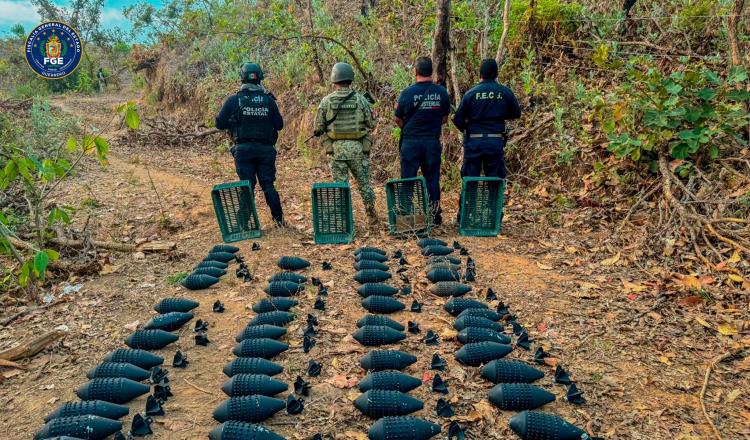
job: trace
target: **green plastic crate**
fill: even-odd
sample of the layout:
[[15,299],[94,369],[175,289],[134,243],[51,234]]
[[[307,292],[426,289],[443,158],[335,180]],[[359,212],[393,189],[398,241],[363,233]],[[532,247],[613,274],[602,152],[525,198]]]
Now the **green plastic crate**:
[[425,178],[420,176],[414,178],[388,180],[385,185],[388,210],[388,218],[390,234],[394,236],[427,236],[431,228],[431,217],[429,209]]
[[320,244],[349,243],[354,240],[354,227],[351,192],[351,186],[345,182],[336,182],[334,183],[315,183],[312,188],[312,211],[314,238],[315,243]]
[[261,237],[261,232],[252,189],[248,180],[242,181],[220,184],[213,187],[211,194],[215,213],[221,232],[223,240],[228,243]]
[[463,177],[462,182],[459,233],[463,236],[497,236],[501,230],[505,183],[504,179],[492,177]]

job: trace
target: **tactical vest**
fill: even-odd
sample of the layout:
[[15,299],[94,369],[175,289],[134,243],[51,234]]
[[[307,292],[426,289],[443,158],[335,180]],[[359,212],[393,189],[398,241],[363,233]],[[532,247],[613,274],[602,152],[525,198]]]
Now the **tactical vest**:
[[344,102],[346,95],[336,95],[330,97],[330,107],[331,118],[335,114],[335,119],[329,124],[327,134],[329,138],[333,140],[360,139],[370,132],[365,125],[365,119],[359,97],[356,94]]
[[276,132],[271,122],[269,102],[271,98],[268,94],[258,91],[254,91],[249,93],[240,93],[238,97],[237,122],[233,131],[233,136],[236,143],[247,142],[254,142],[272,144],[276,142]]

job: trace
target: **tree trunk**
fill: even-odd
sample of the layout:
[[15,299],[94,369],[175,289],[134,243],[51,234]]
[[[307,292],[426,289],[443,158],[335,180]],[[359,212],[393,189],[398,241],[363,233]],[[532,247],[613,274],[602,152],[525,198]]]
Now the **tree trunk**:
[[491,9],[489,4],[485,0],[484,5],[484,9],[483,26],[481,38],[481,43],[480,47],[481,59],[486,59],[489,49],[489,18]]
[[448,53],[450,49],[450,16],[451,4],[450,0],[437,0],[437,12],[435,29],[433,39],[432,51],[433,71],[433,77],[436,82],[445,86],[448,78]]
[[370,9],[374,8],[376,4],[376,0],[362,0],[361,5],[361,15],[365,16],[369,13]]
[[455,106],[458,107],[460,103],[461,99],[461,93],[459,84],[458,80],[457,69],[457,64],[455,52],[456,52],[452,32],[450,32],[451,41],[450,52],[450,75],[454,98]]
[[510,24],[510,20],[509,20],[511,1],[509,0],[505,0],[503,11],[503,29],[498,47],[495,58],[499,68],[501,66],[505,56],[505,44]]
[[541,73],[541,57],[539,47],[539,43],[537,34],[536,29],[536,10],[537,0],[530,0],[530,4],[529,6],[530,10],[529,27],[529,33],[528,31],[531,46],[534,47],[534,51],[536,66],[537,73]]
[[[319,81],[321,85],[325,85],[325,78],[320,62],[320,57],[318,47],[320,42],[316,41],[312,43],[313,59],[313,63],[317,73]],[[312,16],[312,0],[306,0],[306,6],[307,12],[306,16],[310,33],[315,33],[314,28],[314,22]]]

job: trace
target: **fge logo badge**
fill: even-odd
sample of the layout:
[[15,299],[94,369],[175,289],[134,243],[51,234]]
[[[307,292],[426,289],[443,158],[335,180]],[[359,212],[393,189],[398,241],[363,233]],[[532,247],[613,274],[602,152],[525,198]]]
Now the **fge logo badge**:
[[79,36],[75,29],[64,23],[56,21],[50,21],[41,24],[31,31],[26,41],[25,48],[26,59],[30,67],[40,76],[47,79],[58,79],[63,78],[73,73],[80,63],[82,54],[81,41]]

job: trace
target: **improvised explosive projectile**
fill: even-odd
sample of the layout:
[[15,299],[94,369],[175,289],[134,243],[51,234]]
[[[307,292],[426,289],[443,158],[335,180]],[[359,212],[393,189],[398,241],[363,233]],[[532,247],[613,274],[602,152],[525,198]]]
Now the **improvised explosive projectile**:
[[150,320],[144,325],[144,329],[157,329],[164,330],[169,332],[177,330],[192,319],[195,316],[191,313],[179,312],[169,312],[169,313],[157,315]]
[[81,416],[55,418],[45,424],[34,436],[35,440],[46,439],[65,436],[90,440],[96,440],[103,439],[122,429],[122,422],[94,415],[83,415]]
[[441,282],[458,281],[462,280],[460,272],[445,268],[436,268],[427,272],[427,279],[433,283]]
[[211,267],[218,268],[223,270],[227,269],[229,265],[226,263],[220,261],[210,260],[203,260],[195,267],[196,269],[202,267]]
[[502,332],[503,326],[498,323],[482,317],[469,315],[459,317],[454,321],[453,326],[456,330],[460,331],[468,327],[475,327],[488,328],[493,330],[497,332]]
[[232,397],[261,394],[259,395],[272,396],[288,390],[288,385],[267,375],[259,374],[238,374],[233,376],[221,386],[222,391],[229,396]]
[[73,417],[87,415],[93,415],[109,419],[116,420],[126,416],[129,412],[129,407],[100,400],[87,400],[89,401],[67,402],[63,403],[45,417],[43,421],[48,422],[53,419],[68,417]]
[[223,369],[224,374],[229,377],[232,377],[239,374],[261,374],[270,376],[274,376],[283,372],[283,367],[267,359],[258,357],[239,357],[226,364]]
[[227,274],[227,271],[223,269],[219,269],[218,267],[198,267],[189,275],[207,275],[216,278],[220,278]]
[[509,384],[507,383],[496,384],[490,391],[488,398],[491,403],[501,409],[517,411],[535,409],[540,407],[555,400],[555,395],[543,389],[536,386],[524,383]]
[[471,291],[472,287],[463,283],[455,281],[445,281],[441,282],[437,282],[431,286],[430,290],[433,294],[441,297],[456,296],[462,296]]
[[384,417],[375,422],[368,431],[368,436],[370,440],[426,440],[440,433],[442,427],[429,421],[411,416],[396,416],[394,417]]
[[361,380],[358,385],[359,390],[363,392],[370,390],[389,390],[398,391],[406,393],[420,386],[422,382],[420,379],[400,372],[395,370],[388,370],[384,371],[378,371],[370,373]]
[[125,378],[95,378],[82,385],[75,393],[83,400],[101,400],[118,404],[126,403],[133,399],[150,391],[150,386]]
[[482,317],[488,319],[492,321],[498,321],[502,320],[503,315],[502,315],[495,311],[487,308],[467,308],[460,313],[457,317],[466,316],[477,316]]
[[433,270],[440,269],[453,271],[457,272],[461,270],[461,265],[453,264],[447,261],[444,262],[438,262],[427,265],[425,269],[425,273],[429,273]]
[[261,357],[266,359],[270,359],[279,354],[285,351],[290,347],[286,344],[269,338],[260,338],[258,339],[245,339],[234,347],[233,354],[239,357]]
[[381,262],[373,260],[362,260],[355,263],[354,268],[359,271],[362,270],[370,270],[374,269],[384,271],[389,271],[390,267],[387,265]]
[[365,415],[372,418],[379,418],[387,416],[396,416],[407,415],[420,410],[424,407],[423,402],[399,391],[385,390],[368,390],[354,400],[355,407]]
[[453,253],[454,249],[450,247],[439,245],[433,245],[431,246],[423,247],[421,251],[422,255],[427,256],[443,256]]
[[125,344],[134,349],[139,349],[150,350],[162,348],[179,339],[178,335],[162,330],[137,330],[125,338]]
[[302,284],[307,282],[307,277],[303,275],[293,272],[280,272],[275,274],[268,278],[268,282],[285,281],[290,281],[298,284]]
[[273,297],[289,297],[295,295],[300,292],[304,290],[304,285],[295,283],[290,281],[275,281],[270,283],[264,288],[264,292]]
[[209,440],[285,440],[285,438],[275,433],[260,425],[250,423],[234,421],[227,421],[210,431],[209,436]]
[[212,248],[210,252],[212,253],[219,252],[223,252],[235,254],[235,253],[239,252],[240,248],[237,247],[232,245],[224,244],[217,244]]
[[277,262],[277,266],[284,270],[296,271],[304,269],[310,266],[309,261],[295,256],[282,256]]
[[553,440],[579,440],[585,438],[590,438],[585,431],[566,421],[558,416],[548,413],[536,411],[523,411],[510,418],[509,423],[510,428],[523,440],[534,440],[538,439]]
[[249,323],[250,326],[267,324],[277,326],[284,326],[286,325],[295,319],[295,315],[289,312],[278,310],[279,311],[274,311],[262,313],[255,316]]
[[506,344],[502,344],[494,342],[478,342],[465,345],[455,353],[455,358],[464,365],[474,366],[478,366],[487,362],[504,357],[512,351],[512,346]]
[[144,369],[150,369],[155,366],[161,365],[164,361],[162,357],[141,349],[125,349],[119,348],[105,356],[104,361],[109,362],[123,362],[132,364]]
[[405,339],[405,334],[387,326],[362,326],[353,335],[355,340],[365,346],[377,346],[395,343]]
[[391,278],[391,274],[385,271],[376,269],[365,269],[357,272],[354,276],[354,280],[361,284],[372,283],[377,283],[382,282]]
[[154,309],[157,313],[164,314],[172,312],[179,312],[186,313],[200,305],[198,302],[185,298],[165,298],[160,301],[154,307]]
[[374,315],[368,314],[356,322],[357,327],[370,326],[387,326],[399,331],[404,331],[405,327],[398,322],[386,316],[380,315]]
[[299,304],[297,300],[286,297],[273,297],[262,299],[253,305],[252,310],[256,313],[263,313],[277,310],[288,311]]
[[458,316],[462,312],[467,309],[472,308],[488,308],[488,306],[482,302],[474,299],[466,298],[453,298],[447,302],[443,305],[444,310],[454,316]]
[[229,420],[244,422],[261,422],[271,417],[276,413],[284,409],[287,403],[283,400],[262,395],[249,395],[245,396],[233,397],[223,402],[217,407],[213,413],[213,418],[220,422],[225,422]]
[[215,278],[219,278],[226,274],[226,270],[218,268],[212,267],[202,267],[194,269],[191,275],[207,275],[211,276]]
[[481,373],[482,377],[494,383],[530,383],[542,378],[545,374],[541,371],[520,361],[499,359],[491,361],[484,366]]
[[364,298],[375,295],[384,296],[391,296],[395,295],[399,292],[398,288],[386,284],[380,283],[368,283],[359,287],[357,291],[360,296]]
[[423,238],[418,241],[418,246],[421,248],[438,245],[441,246],[446,246],[449,244],[448,243],[440,239],[432,238]]
[[366,260],[371,260],[380,262],[384,262],[388,260],[388,256],[375,252],[361,252],[355,256],[355,262]]
[[264,338],[277,339],[286,334],[287,330],[283,327],[267,324],[263,324],[259,325],[247,325],[242,332],[235,337],[236,341],[241,342],[246,339],[255,339]]
[[371,252],[378,253],[382,255],[387,255],[386,251],[380,248],[369,246],[366,246],[358,248],[353,252],[355,256],[363,252]]
[[130,363],[118,362],[103,362],[94,368],[88,371],[87,376],[89,379],[110,377],[124,377],[135,381],[140,382],[149,378],[149,371],[148,371]]
[[488,341],[489,342],[495,342],[503,344],[511,344],[511,338],[505,335],[488,328],[478,327],[466,327],[458,333],[457,338],[463,344]]
[[389,296],[373,295],[365,298],[361,302],[363,307],[371,313],[393,313],[405,309],[405,305],[399,301]]
[[233,253],[225,252],[210,252],[204,259],[204,261],[210,261],[210,260],[223,262],[224,263],[228,263],[235,259],[235,255]]
[[374,350],[369,352],[361,359],[360,364],[363,369],[375,371],[396,370],[402,370],[409,366],[417,361],[417,358],[411,354],[395,350]]
[[432,256],[428,258],[427,263],[429,265],[439,263],[449,263],[455,265],[461,265],[461,259],[457,257],[449,255],[442,256]]
[[184,279],[181,284],[186,288],[190,290],[198,290],[205,289],[219,282],[219,279],[208,275],[190,275]]

